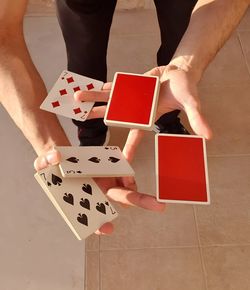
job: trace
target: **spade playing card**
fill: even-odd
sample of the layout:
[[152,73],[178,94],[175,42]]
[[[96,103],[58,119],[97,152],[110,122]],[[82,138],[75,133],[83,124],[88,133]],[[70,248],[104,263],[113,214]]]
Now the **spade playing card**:
[[205,140],[203,137],[191,135],[179,135],[157,134],[155,138],[156,162],[156,174],[157,196],[158,201],[163,202],[185,203],[194,204],[210,204],[210,199],[208,178]]
[[41,105],[40,108],[47,111],[70,118],[81,121],[85,121],[95,102],[78,102],[74,100],[74,93],[79,90],[91,90],[100,91],[103,85],[103,82],[97,80],[82,76],[78,74],[65,70],[64,70],[56,82],[46,98]]
[[154,124],[157,105],[160,83],[158,76],[150,76],[117,72],[115,75],[106,112],[105,114],[104,121],[106,125],[141,129],[148,130],[152,130]]
[[97,185],[92,179],[88,178],[70,179],[71,178],[64,179],[61,174],[58,165],[54,165],[40,171],[35,174],[36,179],[67,224],[79,240],[84,239],[93,233],[105,223],[111,221],[118,216],[117,212]]
[[61,147],[57,147],[57,149],[61,154],[62,159],[59,165],[63,177],[115,177],[130,176],[134,176],[135,173],[131,166],[122,153],[119,147],[115,146],[87,146],[81,147],[63,146]]

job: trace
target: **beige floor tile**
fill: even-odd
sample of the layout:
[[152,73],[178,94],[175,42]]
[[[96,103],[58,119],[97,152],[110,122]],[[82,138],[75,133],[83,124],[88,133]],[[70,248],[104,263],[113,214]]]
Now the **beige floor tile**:
[[110,236],[102,236],[100,239],[100,247],[102,250],[111,249],[127,249],[150,248],[158,248],[185,246],[196,246],[198,243],[192,206],[184,205],[169,205],[164,213],[157,213],[135,208],[125,209],[118,207],[117,209],[121,215],[114,221],[115,229],[114,233]]
[[242,246],[240,247],[209,247],[203,249],[203,254],[205,262],[205,266],[207,274],[207,278],[208,290],[234,290],[238,289],[245,290],[250,290],[250,246]]
[[249,189],[250,187],[250,156],[236,157],[223,157],[209,158],[209,167],[211,190],[212,194],[211,199],[211,205],[206,207],[196,207],[198,221],[198,225],[201,242],[202,245],[233,244],[250,244],[250,213],[249,209],[250,201]]
[[99,290],[99,252],[87,252],[86,255],[85,274],[85,286],[84,290]]
[[[155,133],[151,131],[144,131],[144,135],[141,141],[136,150],[136,152],[134,156],[135,160],[135,161],[135,165],[137,161],[136,160],[146,159],[154,159],[155,153]],[[150,172],[147,172],[147,174],[145,170],[145,175],[147,175],[151,172],[152,169],[150,167]]]
[[55,6],[54,1],[50,0],[29,0],[27,9],[26,14],[27,15],[55,15]]
[[237,28],[237,31],[250,30],[250,10],[248,7],[248,10],[246,12],[239,25]]
[[0,215],[1,225],[0,248],[0,270],[1,274],[0,285],[0,289],[7,290],[11,290],[24,289],[31,290],[35,289],[40,290],[45,289],[64,290],[69,289],[80,290],[83,286],[83,273],[84,243],[77,240],[35,180],[33,176],[35,172],[33,166],[35,155],[32,148],[25,139],[18,128],[14,125],[7,113],[0,106],[0,126],[1,146],[0,159],[2,165],[0,171]]
[[193,289],[205,290],[199,250],[195,248],[193,249],[156,249],[121,251],[109,251],[101,252],[101,280],[102,290],[127,290],[131,289],[142,290],[195,290]]
[[88,237],[85,241],[86,252],[87,251],[99,251],[99,236],[95,234],[92,234],[92,235]]
[[214,133],[213,139],[207,143],[208,153],[209,155],[228,154],[250,154],[250,106],[249,97],[250,85],[242,85],[240,86],[235,86],[225,87],[227,86],[214,87],[200,88],[200,95],[203,111]]
[[158,49],[159,43],[159,38],[155,35],[145,34],[139,35],[141,36],[131,34],[131,35],[111,37],[110,40],[108,54],[108,59],[109,69],[113,67],[117,71],[122,71],[136,73],[143,73],[151,69],[156,66],[156,54]]
[[112,146],[119,146],[121,150],[122,150],[125,144],[129,130],[129,129],[126,128],[110,127],[110,138],[109,145]]
[[141,35],[148,34],[159,34],[159,29],[157,17],[155,8],[151,10],[141,10],[121,11],[115,11],[112,24],[111,31],[111,37],[116,36],[128,35],[135,34]]
[[[134,154],[135,162],[131,165],[134,167],[137,162],[136,160],[147,159],[154,159],[155,152],[154,148],[154,142],[155,132],[145,131],[145,134],[143,138],[141,143],[138,146],[135,155]],[[125,128],[110,127],[111,138],[110,139],[109,145],[114,145],[119,146],[122,150],[127,140],[129,129]],[[150,167],[150,171],[151,173],[151,169]]]
[[240,85],[245,84],[250,82],[250,78],[239,41],[236,32],[231,37],[226,43],[224,47],[221,49],[213,61],[209,66],[205,72],[200,83],[200,86],[209,86],[213,85],[224,86],[235,84],[239,84]]
[[[243,52],[248,66],[249,71],[250,73],[250,39],[249,41],[250,35],[250,27],[248,31],[242,31],[238,32],[239,37],[241,45],[242,45]],[[249,28],[250,26],[250,16],[249,17]],[[248,14],[250,15],[250,13]]]
[[[25,38],[34,63],[39,71],[49,91],[60,74],[63,69],[65,69],[67,61],[66,60],[66,54],[64,41],[60,30],[58,22],[55,16],[50,17],[26,17],[24,24]],[[53,69],[47,69],[51,67],[52,60],[53,62]]]
[[135,177],[139,193],[140,192],[147,193],[151,195],[156,196],[156,188],[155,167],[155,161],[154,156],[150,157],[150,150],[149,153],[146,157],[149,156],[148,158],[139,158],[135,157],[134,161],[132,162],[132,166],[135,171]]

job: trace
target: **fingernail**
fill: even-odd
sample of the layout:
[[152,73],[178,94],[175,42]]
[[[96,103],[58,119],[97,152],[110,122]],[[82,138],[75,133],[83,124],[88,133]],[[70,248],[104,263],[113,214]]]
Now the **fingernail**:
[[58,160],[57,161],[57,157],[55,153],[55,150],[50,152],[46,155],[46,159],[49,164],[53,165],[57,164]]
[[80,91],[78,91],[74,93],[74,98],[78,100],[79,96],[83,93]]

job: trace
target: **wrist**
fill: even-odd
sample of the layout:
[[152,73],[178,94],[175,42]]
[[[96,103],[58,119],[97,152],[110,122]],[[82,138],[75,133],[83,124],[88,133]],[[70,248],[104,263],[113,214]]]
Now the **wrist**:
[[52,114],[38,110],[34,110],[29,113],[29,117],[25,118],[26,114],[24,114],[23,120],[25,124],[25,127],[23,123],[20,129],[22,130],[24,135],[30,143],[37,154],[41,155],[50,150],[55,146],[66,146],[71,145],[63,129],[56,116]]
[[179,56],[172,59],[166,68],[168,72],[169,71],[178,70],[186,72],[190,78],[191,78],[194,83],[198,84],[201,78],[202,74],[202,72],[197,65],[194,64],[194,61],[192,56],[186,56],[188,57],[183,56]]

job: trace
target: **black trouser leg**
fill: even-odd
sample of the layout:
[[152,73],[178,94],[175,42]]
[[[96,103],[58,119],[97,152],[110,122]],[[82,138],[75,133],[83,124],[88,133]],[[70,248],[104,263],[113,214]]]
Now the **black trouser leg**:
[[[107,78],[107,71],[106,56],[110,29],[116,4],[116,0],[56,0],[57,8],[57,14],[60,26],[62,31],[66,46],[68,62],[68,69],[73,72],[92,78],[106,82]],[[105,133],[107,129],[102,119],[95,119],[82,122],[74,120],[72,121],[80,128],[79,133],[81,133],[81,128],[93,128],[97,134]],[[105,103],[97,102],[95,106],[101,105]]]
[[[159,66],[166,65],[169,63],[173,56],[179,43],[187,28],[189,23],[191,14],[194,7],[198,0],[154,0],[157,12],[157,15],[160,28],[161,38],[161,45],[158,51],[157,56],[157,63]],[[160,117],[156,124],[167,124],[177,118],[177,117],[180,112],[179,110],[172,111],[174,112],[167,113]]]

